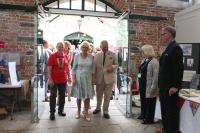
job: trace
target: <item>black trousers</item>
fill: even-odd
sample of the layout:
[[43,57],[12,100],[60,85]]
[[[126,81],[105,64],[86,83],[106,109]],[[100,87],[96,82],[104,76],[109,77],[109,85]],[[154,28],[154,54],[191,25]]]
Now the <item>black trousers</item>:
[[178,93],[174,94],[170,96],[169,97],[168,91],[164,92],[165,91],[161,92],[160,91],[160,96],[161,110],[162,120],[164,131],[167,133],[182,133],[179,130],[179,123],[180,119],[179,112],[180,112],[178,100],[179,99],[178,97]]
[[156,101],[156,97],[152,97],[154,98],[146,98],[146,108],[145,121],[150,123],[154,122],[155,109]]
[[59,104],[58,111],[59,113],[63,112],[65,101],[65,97],[66,83],[62,84],[54,84],[51,88],[50,103],[50,113],[55,113],[56,101],[57,94],[57,90],[58,90],[59,96]]
[[141,108],[141,112],[140,116],[143,118],[145,118],[146,110],[146,90],[142,90],[141,92],[140,90],[140,96]]

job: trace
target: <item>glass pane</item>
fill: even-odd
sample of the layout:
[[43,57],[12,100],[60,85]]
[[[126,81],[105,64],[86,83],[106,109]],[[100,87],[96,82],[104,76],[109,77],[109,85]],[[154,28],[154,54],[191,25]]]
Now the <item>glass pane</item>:
[[60,0],[60,4],[59,2],[60,6],[59,4],[60,8],[65,8],[69,9],[70,7],[70,0]]
[[105,8],[105,4],[101,2],[97,1],[96,4],[96,11],[101,11],[105,12],[106,11]]
[[31,81],[31,93],[32,91],[31,96],[31,112],[32,110],[31,121],[32,123],[36,123],[39,122],[38,111],[38,81],[37,83],[38,79],[38,76],[34,76]]
[[56,2],[58,1],[54,2],[46,6],[46,7],[57,8],[58,8],[58,2]]
[[[118,26],[116,27],[120,28],[117,30],[119,35],[117,36],[122,36],[121,33],[122,33],[125,35],[117,41],[117,48],[118,66],[119,66],[117,70],[117,89],[115,89],[115,94],[116,102],[119,108],[126,117],[131,117],[132,113],[132,93],[133,83],[131,77],[128,76],[130,72],[133,67],[133,65],[130,65],[130,61],[128,43],[129,42],[125,41],[128,37],[127,24],[127,20],[122,20],[118,22]],[[125,32],[126,34],[124,34]]]
[[72,8],[71,6],[72,9],[77,9],[81,10],[82,4],[82,0],[72,0],[72,6],[71,4]]
[[85,10],[95,11],[94,10],[94,1],[96,0],[86,0],[85,3]]

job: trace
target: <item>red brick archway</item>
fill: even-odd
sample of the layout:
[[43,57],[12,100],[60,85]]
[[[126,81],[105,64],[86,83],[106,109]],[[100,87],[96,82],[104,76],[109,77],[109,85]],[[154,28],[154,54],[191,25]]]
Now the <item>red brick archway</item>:
[[122,12],[127,11],[128,10],[128,6],[127,2],[124,1],[126,0],[106,0],[106,1],[115,7]]

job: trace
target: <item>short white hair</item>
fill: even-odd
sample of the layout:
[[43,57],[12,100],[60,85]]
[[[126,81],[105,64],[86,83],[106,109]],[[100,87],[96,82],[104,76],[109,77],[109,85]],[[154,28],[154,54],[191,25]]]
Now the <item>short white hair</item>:
[[148,45],[143,45],[141,48],[144,53],[147,57],[155,57],[155,53],[154,49],[152,45],[150,45],[146,44]]
[[89,51],[90,47],[90,43],[86,41],[84,41],[80,44],[80,48],[85,47],[89,48],[88,49]]

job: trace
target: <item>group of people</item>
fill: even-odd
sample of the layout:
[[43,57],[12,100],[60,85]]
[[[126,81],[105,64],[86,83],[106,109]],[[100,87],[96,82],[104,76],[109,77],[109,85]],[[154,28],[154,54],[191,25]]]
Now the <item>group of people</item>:
[[[91,117],[87,110],[90,108],[90,101],[95,95],[94,85],[96,85],[96,93],[97,103],[96,108],[93,112],[93,114],[97,114],[101,112],[102,98],[103,100],[103,116],[108,120],[110,117],[108,109],[112,92],[113,86],[116,80],[116,71],[118,67],[118,61],[115,53],[109,50],[107,41],[103,40],[100,45],[101,51],[94,55],[89,52],[91,47],[89,43],[85,41],[80,44],[80,52],[72,57],[73,55],[69,50],[71,45],[70,42],[59,42],[56,47],[58,51],[51,53],[47,62],[48,69],[45,73],[46,76],[51,89],[50,102],[50,120],[55,120],[55,116],[56,96],[59,95],[58,99],[59,99],[58,115],[65,116],[64,110],[65,98],[65,91],[67,86],[67,82],[72,82],[72,87],[71,96],[77,98],[77,111],[75,118],[79,119],[81,116],[81,103],[84,102],[84,109],[83,114],[86,121],[90,121]],[[164,27],[161,34],[163,39],[164,49],[158,61],[152,45],[145,45],[141,47],[144,57],[139,67],[139,72],[138,76],[139,82],[139,87],[141,103],[141,115],[137,118],[143,120],[142,124],[150,124],[154,123],[155,108],[157,96],[159,98],[161,105],[161,111],[163,126],[163,130],[156,133],[180,133],[179,128],[179,116],[178,93],[181,88],[183,73],[183,54],[181,48],[177,45],[175,40],[176,32],[174,28],[170,26]],[[73,58],[72,68],[70,67]]]
[[83,100],[84,106],[83,114],[86,121],[90,121],[91,117],[88,111],[90,107],[90,100],[95,96],[95,91],[93,86],[96,85],[97,106],[93,113],[94,114],[98,114],[101,110],[101,106],[103,97],[104,97],[103,110],[103,114],[106,119],[109,119],[110,117],[108,110],[110,99],[112,92],[113,85],[115,81],[115,73],[118,66],[117,59],[114,53],[108,50],[108,43],[105,39],[100,43],[101,52],[98,52],[95,56],[89,52],[90,50],[90,44],[86,40],[80,44],[80,52],[74,55],[73,60],[73,64],[71,68],[70,66],[72,59],[72,54],[66,53],[66,47],[68,48],[70,47],[65,45],[72,45],[67,41],[63,43],[61,42],[57,43],[56,49],[57,48],[56,52],[50,54],[47,64],[48,64],[48,83],[50,86],[51,95],[50,93],[50,120],[55,120],[55,116],[56,98],[58,94],[58,116],[64,116],[67,114],[64,112],[65,96],[65,91],[67,86],[67,82],[72,82],[71,96],[77,98],[77,112],[74,118],[79,119],[81,116],[81,104]]
[[161,105],[161,112],[163,127],[162,131],[158,131],[155,133],[181,133],[179,130],[179,111],[178,93],[181,88],[181,86],[183,75],[183,56],[182,49],[177,45],[175,40],[176,32],[174,28],[170,26],[168,26],[163,29],[161,33],[164,45],[164,49],[158,61],[155,57],[156,57],[153,47],[150,45],[146,45],[142,46],[142,50],[144,55],[144,59],[143,59],[141,64],[140,64],[138,77],[139,81],[139,87],[141,103],[141,115],[137,118],[143,120],[142,124],[150,124],[154,123],[155,108],[156,102],[156,98],[158,97],[160,101]]

